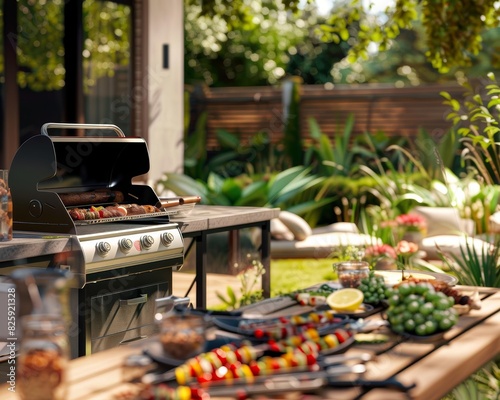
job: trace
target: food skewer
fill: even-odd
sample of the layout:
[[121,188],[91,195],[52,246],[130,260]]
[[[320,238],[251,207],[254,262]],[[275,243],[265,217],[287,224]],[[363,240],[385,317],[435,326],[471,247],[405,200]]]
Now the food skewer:
[[[239,347],[229,344],[201,354],[188,360],[173,370],[160,374],[148,374],[143,377],[143,383],[156,383],[176,380],[178,384],[182,385],[196,381],[220,380],[245,376],[254,376],[272,373],[293,368],[300,367],[307,369],[318,366],[317,357],[324,351],[330,350],[345,342],[352,337],[352,332],[341,328],[321,337],[317,330],[310,329],[300,335],[290,337],[281,341],[254,346],[245,344]],[[280,354],[277,356],[272,356],[268,354]],[[224,375],[222,368],[226,369]],[[226,373],[229,369],[231,374]]]
[[208,386],[204,385],[197,385],[172,387],[165,384],[161,384],[155,387],[150,387],[146,390],[155,393],[160,393],[165,399],[169,398],[173,399],[180,398],[179,393],[192,399],[204,399],[207,395],[215,397],[228,397],[232,398],[237,394],[238,399],[244,399],[262,394],[269,395],[296,392],[308,392],[320,389],[326,386],[337,387],[359,387],[367,389],[378,388],[390,388],[404,392],[408,392],[417,385],[413,384],[405,384],[394,378],[382,380],[369,380],[361,377],[366,371],[366,366],[361,364],[353,365],[340,365],[317,371],[293,373],[278,375],[258,377],[252,382],[245,380],[233,380],[229,386],[220,382]]

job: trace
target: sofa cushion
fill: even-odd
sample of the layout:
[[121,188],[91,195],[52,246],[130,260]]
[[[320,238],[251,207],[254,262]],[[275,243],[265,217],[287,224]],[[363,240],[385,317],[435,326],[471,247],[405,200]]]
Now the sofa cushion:
[[304,240],[311,235],[312,231],[310,225],[301,217],[293,213],[286,211],[281,211],[279,215],[279,220],[293,233],[294,239],[300,241]]
[[350,245],[355,246],[366,246],[376,244],[381,244],[380,239],[364,234],[348,232],[330,232],[328,233],[317,234],[311,235],[301,241],[272,241],[271,246],[271,254],[272,258],[326,258],[332,255],[335,250],[341,247],[345,247]]
[[294,240],[294,235],[292,231],[278,218],[273,218],[270,222],[270,230],[272,239],[279,240]]
[[427,259],[440,259],[438,248],[445,254],[450,254],[460,258],[462,257],[462,250],[467,256],[468,249],[473,250],[480,258],[482,253],[491,250],[491,244],[480,239],[465,236],[453,235],[437,235],[435,236],[423,238],[419,246],[419,250],[425,251]]
[[427,223],[427,229],[426,236],[449,235],[473,235],[474,233],[473,221],[467,220],[461,218],[458,209],[451,207],[438,207],[418,206],[413,208],[411,212],[424,217]]
[[312,233],[313,235],[323,233],[338,232],[342,232],[359,233],[359,229],[358,229],[356,224],[355,223],[345,222],[337,222],[325,226],[317,227],[312,229]]

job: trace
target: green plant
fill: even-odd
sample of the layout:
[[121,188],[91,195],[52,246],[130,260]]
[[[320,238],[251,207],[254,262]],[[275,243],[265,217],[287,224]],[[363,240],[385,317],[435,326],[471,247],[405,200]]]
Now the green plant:
[[[461,185],[462,197],[461,201],[457,204],[462,216],[473,220],[475,224],[475,234],[490,234],[490,217],[499,210],[500,190],[500,185],[490,185],[476,180],[469,176],[461,180]],[[457,194],[460,189],[456,189]]]
[[400,152],[389,151],[393,146],[397,146],[403,148],[407,147],[409,144],[407,137],[390,136],[381,131],[371,132],[365,132],[360,135],[355,137],[355,143],[354,148],[359,157],[361,157],[363,164],[371,168],[376,168],[377,160],[386,159],[393,165],[400,165],[406,161]]
[[235,309],[254,303],[263,299],[263,295],[262,290],[256,289],[256,285],[260,282],[262,275],[266,273],[264,266],[260,261],[253,260],[250,264],[242,269],[238,275],[241,285],[240,291],[242,296],[237,296],[233,288],[229,285],[226,289],[226,295],[221,294],[220,292],[216,292],[217,297],[219,298],[227,309]]
[[452,128],[441,137],[437,137],[430,134],[427,130],[420,128],[416,139],[414,143],[415,151],[418,156],[419,161],[431,179],[441,181],[445,180],[446,170],[452,170],[457,172],[457,159],[459,159],[459,150],[461,146],[459,141],[456,136],[456,133]]
[[459,385],[443,398],[443,400],[498,400],[500,397],[500,360],[498,359],[489,363],[482,368],[465,381]]
[[225,177],[234,177],[245,173],[250,175],[257,174],[264,174],[276,170],[280,168],[278,151],[271,146],[270,140],[268,134],[263,131],[255,133],[250,139],[248,143],[243,143],[238,135],[219,128],[216,133],[220,149],[216,154],[211,156],[205,167],[205,170],[213,172]]
[[302,215],[322,207],[331,202],[331,198],[323,196],[320,188],[324,178],[311,173],[311,169],[307,167],[296,166],[275,174],[257,175],[252,176],[244,175],[232,178],[225,178],[213,173],[209,174],[207,182],[194,179],[184,174],[170,173],[165,173],[163,177],[156,182],[155,188],[158,193],[162,193],[169,189],[179,196],[188,195],[199,195],[202,199],[202,204],[243,206],[278,207]]
[[461,83],[465,90],[462,103],[446,92],[441,92],[446,104],[450,106],[451,110],[447,117],[451,120],[457,129],[457,133],[462,136],[461,140],[463,144],[462,160],[464,164],[469,163],[488,184],[500,184],[500,131],[499,122],[500,88],[493,73],[487,75],[489,84],[481,84],[475,87],[467,80]]
[[297,77],[284,81],[284,89],[283,93],[287,95],[287,99],[283,101],[285,108],[286,106],[285,115],[286,119],[284,129],[284,135],[282,141],[284,154],[286,159],[290,164],[290,167],[299,165],[303,162],[304,154],[301,134],[300,119],[300,93],[301,79]]
[[500,359],[489,363],[474,375],[473,378],[477,383],[481,393],[485,393],[484,394],[487,400],[494,400],[500,398]]
[[268,134],[262,131],[253,135],[248,143],[243,143],[238,135],[222,129],[216,130],[216,136],[220,149],[214,154],[209,153],[206,146],[207,138],[206,122],[208,113],[204,112],[198,117],[194,130],[187,135],[189,126],[185,127],[184,148],[184,173],[193,178],[207,181],[209,173],[215,173],[221,176],[230,178],[244,174],[263,174],[281,169],[282,161],[281,151],[271,146]]
[[331,40],[338,43],[342,40],[350,42],[351,47],[347,56],[347,61],[353,63],[359,58],[367,59],[369,55],[369,47],[376,43],[379,51],[383,52],[391,48],[392,42],[405,29],[411,29],[415,21],[421,21],[426,34],[425,43],[427,60],[441,73],[445,73],[454,67],[471,65],[471,58],[479,53],[482,48],[482,39],[481,35],[485,30],[498,27],[498,10],[493,1],[476,2],[471,0],[452,2],[433,1],[423,2],[412,0],[401,0],[386,8],[384,18],[378,18],[364,9],[365,3],[353,0],[332,10],[332,14],[322,29],[323,40]]
[[184,141],[184,167],[185,173],[192,177],[201,178],[205,177],[204,165],[207,159],[206,140],[206,123],[207,115],[206,113],[202,113],[196,122],[195,130],[188,136],[185,130]]
[[318,124],[314,118],[309,118],[308,120],[310,135],[313,141],[311,145],[306,151],[304,163],[307,165],[316,164],[316,169],[318,173],[324,176],[338,175],[349,176],[355,172],[357,164],[355,162],[356,150],[351,148],[353,135],[354,119],[354,115],[350,114],[347,119],[343,131],[335,136],[332,143],[328,135],[322,133]]
[[482,247],[479,253],[474,247],[474,243],[472,238],[467,238],[465,246],[460,248],[461,256],[446,253],[438,247],[438,253],[441,259],[449,269],[455,274],[462,285],[493,287],[500,287],[500,268],[499,264],[500,248],[500,240],[488,249]]

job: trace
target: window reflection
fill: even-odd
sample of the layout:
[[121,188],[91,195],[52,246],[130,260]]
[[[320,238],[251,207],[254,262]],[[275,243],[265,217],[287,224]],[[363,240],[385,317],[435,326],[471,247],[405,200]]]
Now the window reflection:
[[[63,94],[65,78],[63,37],[64,31],[64,4],[63,0],[42,1],[18,0],[17,57],[18,66],[17,81],[19,88],[19,102],[20,138],[21,142],[32,136],[40,133],[40,129],[44,122],[61,121],[63,117]],[[7,38],[4,45],[12,45],[12,41]]]
[[112,123],[117,125],[124,131],[125,135],[130,136],[132,111],[132,99],[131,42],[132,12],[131,6],[108,1],[85,0],[83,4],[84,43],[83,48],[83,66],[85,117],[86,123]]
[[[41,126],[47,122],[77,122],[65,120],[65,108],[76,104],[76,99],[65,98],[66,71],[64,65],[64,0],[18,0],[17,56],[18,67],[17,78],[19,97],[20,143],[32,136],[40,133]],[[127,136],[131,129],[131,48],[132,6],[109,1],[87,0],[83,2],[83,49],[82,60],[83,66],[84,114],[86,123],[112,123],[118,125]],[[0,64],[1,77],[3,86],[4,68]],[[2,43],[9,46],[9,37]]]

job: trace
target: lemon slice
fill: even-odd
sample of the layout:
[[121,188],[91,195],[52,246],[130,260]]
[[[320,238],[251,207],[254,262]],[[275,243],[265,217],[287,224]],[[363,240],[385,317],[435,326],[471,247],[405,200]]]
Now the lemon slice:
[[344,288],[336,291],[332,293],[327,297],[326,301],[329,306],[333,309],[339,311],[354,311],[358,309],[362,303],[364,299],[364,295],[362,291],[358,289],[354,288]]

